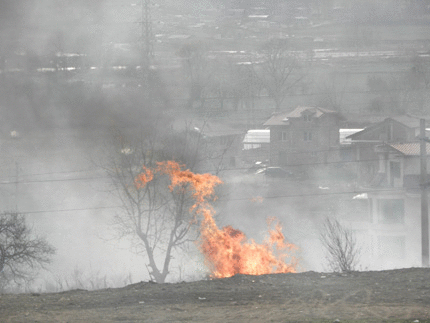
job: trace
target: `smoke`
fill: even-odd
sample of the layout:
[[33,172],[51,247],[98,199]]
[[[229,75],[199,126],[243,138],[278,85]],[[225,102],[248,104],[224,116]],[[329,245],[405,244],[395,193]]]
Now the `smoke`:
[[[134,254],[133,241],[113,239],[114,235],[110,220],[120,210],[119,201],[113,200],[107,188],[105,173],[95,166],[93,160],[102,158],[100,151],[111,139],[114,128],[129,133],[142,133],[148,129],[167,128],[169,118],[181,113],[188,90],[179,72],[180,58],[176,57],[181,42],[165,42],[171,34],[187,34],[188,22],[196,40],[206,32],[211,33],[208,41],[217,45],[225,40],[220,49],[232,55],[246,67],[257,48],[255,35],[247,39],[249,30],[265,30],[265,24],[239,27],[229,22],[232,17],[210,21],[211,9],[228,7],[228,1],[156,1],[152,15],[156,45],[163,49],[157,58],[176,69],[150,69],[152,104],[147,102],[137,65],[141,64],[142,19],[140,1],[82,0],[1,0],[0,6],[0,201],[3,211],[14,210],[25,213],[37,234],[43,235],[58,249],[45,279],[60,279],[71,276],[74,270],[110,277],[130,277],[133,282],[149,278],[143,254]],[[364,64],[357,60],[361,52],[389,42],[389,55],[397,50],[406,56],[404,48],[391,44],[398,34],[407,39],[406,34],[428,35],[427,26],[408,29],[393,22],[411,18],[422,6],[405,11],[367,2],[354,1],[349,8],[319,8],[314,14],[331,16],[335,24],[314,24],[310,28],[316,37],[306,37],[306,27],[293,27],[295,2],[288,2],[288,18],[280,16],[281,35],[291,40],[298,39],[297,51],[305,61],[312,82],[290,93],[283,108],[290,109],[298,105],[315,104],[368,114],[369,102],[376,93],[401,92],[391,88],[369,94],[368,75],[376,69],[391,76],[395,67],[402,73],[411,67],[408,61],[392,63],[386,56],[380,64],[376,55]],[[275,214],[282,224],[286,239],[300,248],[302,270],[324,271],[324,255],[318,238],[320,221],[327,216],[344,216],[347,212],[339,206],[353,196],[331,199],[333,190],[329,174],[308,186],[289,181],[270,180],[261,175],[245,175],[240,172],[243,165],[237,165],[235,178],[225,171],[224,185],[219,191],[219,201],[215,205],[219,227],[230,225],[261,243],[267,231],[266,219]],[[387,266],[400,266],[401,250],[419,249],[421,243],[415,238],[409,243],[394,235],[385,239],[365,232],[369,231],[370,221],[353,226],[363,246],[363,269]],[[203,102],[206,109],[187,111],[205,116],[209,114],[248,127],[264,122],[272,111],[270,102],[264,98],[258,102],[256,93],[229,105],[228,98],[223,98],[223,109],[216,109],[216,100]],[[200,278],[205,274],[201,257],[195,248],[173,261],[171,281]],[[381,253],[398,255],[370,264],[372,253],[379,244]],[[257,1],[231,1],[231,7],[252,7]],[[410,43],[423,52],[428,50],[428,46],[411,38]],[[406,228],[417,227],[420,221],[407,219]],[[178,140],[172,143],[180,155],[182,142]],[[417,264],[416,259],[408,259],[404,265]],[[235,37],[244,42],[238,45],[230,40]],[[328,188],[327,195],[321,198],[322,188]],[[335,51],[340,46],[351,46],[342,51]],[[389,26],[382,26],[381,21],[390,22]],[[375,202],[366,201],[376,209]],[[297,15],[308,11],[301,8]],[[392,100],[386,105],[392,109]],[[343,25],[350,18],[352,23]],[[383,245],[393,246],[384,250]]]

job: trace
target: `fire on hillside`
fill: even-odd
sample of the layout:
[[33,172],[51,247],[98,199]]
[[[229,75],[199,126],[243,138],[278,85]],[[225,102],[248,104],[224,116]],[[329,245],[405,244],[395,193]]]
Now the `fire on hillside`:
[[[251,239],[249,240],[243,232],[230,226],[219,229],[213,217],[215,213],[209,201],[215,198],[214,190],[215,186],[222,183],[217,176],[209,174],[196,174],[188,170],[183,170],[180,164],[173,161],[158,163],[157,172],[168,175],[171,181],[170,190],[179,189],[180,193],[188,190],[194,202],[190,209],[195,215],[192,221],[200,222],[200,237],[197,244],[205,259],[205,263],[210,271],[210,278],[221,278],[230,277],[237,274],[259,275],[277,273],[295,273],[297,268],[297,259],[293,256],[298,247],[286,241],[280,223],[273,217],[268,220],[268,235],[261,245]],[[152,180],[153,175],[151,170],[144,168],[144,172],[135,179],[138,187]]]

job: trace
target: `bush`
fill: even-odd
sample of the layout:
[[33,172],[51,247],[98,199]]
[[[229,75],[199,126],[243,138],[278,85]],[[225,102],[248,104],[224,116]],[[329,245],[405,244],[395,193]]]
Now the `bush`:
[[357,270],[358,261],[360,253],[355,236],[351,230],[343,227],[337,219],[334,219],[327,217],[324,223],[320,235],[320,240],[323,246],[326,250],[326,258],[329,264],[330,269],[336,272],[349,272]]

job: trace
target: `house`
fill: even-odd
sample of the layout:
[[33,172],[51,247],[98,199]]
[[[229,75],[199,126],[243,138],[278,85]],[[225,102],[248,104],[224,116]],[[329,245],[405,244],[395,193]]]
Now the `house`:
[[242,157],[243,160],[248,162],[263,161],[269,159],[270,145],[270,130],[266,129],[252,129],[248,130],[243,140]]
[[283,166],[281,167],[317,164],[322,164],[339,159],[339,134],[340,124],[343,118],[338,112],[316,107],[298,107],[290,112],[281,112],[275,114],[263,124],[270,129],[270,164],[273,166]]
[[375,150],[375,147],[383,143],[395,143],[410,142],[416,139],[419,133],[419,118],[407,115],[386,118],[382,121],[369,126],[364,129],[349,136],[347,138],[351,140],[354,158],[358,162],[357,171],[357,180],[360,185],[367,185],[377,175],[379,168],[378,154]]
[[225,124],[209,120],[194,118],[189,119],[178,119],[173,122],[171,126],[172,130],[176,133],[186,137],[196,156],[199,162],[199,171],[218,173],[222,169],[233,168],[237,166],[242,148],[244,135],[244,131],[233,128]]
[[[365,193],[360,194],[368,215],[347,220],[354,229],[364,250],[365,266],[370,269],[384,269],[417,266],[421,266],[421,244],[420,175],[420,143],[418,139],[420,132],[420,122],[419,118],[407,115],[390,117],[346,137],[351,140],[351,145],[357,171],[359,188]],[[430,143],[425,147],[430,154]]]
[[[407,143],[384,143],[375,147],[375,151],[378,157],[378,173],[366,189],[365,195],[368,201],[369,215],[365,221],[354,222],[354,229],[362,234],[362,245],[366,246],[366,255],[369,267],[373,269],[384,269],[417,266],[421,266],[421,205],[420,200],[421,196],[420,183],[420,143],[416,141]],[[426,143],[427,154],[430,154],[430,144]],[[427,158],[427,168],[430,164]]]

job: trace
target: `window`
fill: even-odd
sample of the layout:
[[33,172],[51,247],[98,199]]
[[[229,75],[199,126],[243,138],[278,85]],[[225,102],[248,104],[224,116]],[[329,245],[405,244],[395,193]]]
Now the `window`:
[[304,141],[312,141],[312,132],[306,131],[304,133]]
[[378,209],[381,223],[391,224],[398,223],[404,223],[404,199],[379,199],[378,202]]
[[307,114],[303,115],[303,118],[305,122],[307,122],[311,121],[311,115]]
[[283,131],[282,134],[282,141],[287,141],[287,132]]
[[281,131],[279,134],[279,140],[282,141],[287,141],[287,132],[285,131]]

